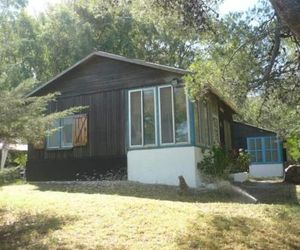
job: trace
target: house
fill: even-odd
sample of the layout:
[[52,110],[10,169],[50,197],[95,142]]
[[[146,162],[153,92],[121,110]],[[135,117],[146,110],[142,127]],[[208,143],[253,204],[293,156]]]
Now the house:
[[94,52],[74,65],[33,91],[27,96],[38,96],[57,91],[61,93],[57,101],[49,105],[49,112],[59,111],[75,106],[88,106],[87,111],[54,122],[53,127],[61,128],[47,138],[42,146],[29,145],[27,169],[27,176],[30,181],[53,180],[73,180],[81,175],[100,174],[110,171],[126,171],[129,180],[147,183],[157,183],[173,185],[178,185],[178,176],[182,175],[190,187],[195,187],[201,184],[200,174],[197,168],[197,163],[202,159],[204,151],[212,145],[223,145],[229,149],[232,147],[232,115],[236,112],[234,106],[226,100],[215,90],[211,88],[205,101],[191,102],[185,93],[183,77],[191,73],[185,70],[124,57],[103,52]]
[[283,163],[286,158],[286,152],[284,148],[282,142],[275,132],[248,124],[243,123],[234,121],[233,123],[234,135],[234,148],[240,148],[245,149],[250,154],[251,160],[249,171],[250,176],[258,178],[275,177],[282,177],[284,174],[284,170]]

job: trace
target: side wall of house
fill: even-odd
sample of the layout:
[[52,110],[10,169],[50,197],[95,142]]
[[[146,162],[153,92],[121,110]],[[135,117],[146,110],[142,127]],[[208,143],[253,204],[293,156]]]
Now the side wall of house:
[[234,147],[238,149],[240,148],[245,149],[247,149],[247,137],[251,137],[270,136],[276,136],[276,133],[262,129],[245,124],[239,122],[235,122],[233,123],[234,137]]
[[84,113],[87,113],[88,121],[88,142],[86,146],[72,148],[65,150],[47,150],[46,148],[41,150],[35,149],[30,145],[28,150],[27,177],[30,180],[74,180],[83,175],[102,174],[108,171],[126,171],[127,163],[126,149],[127,127],[127,89],[164,84],[175,78],[180,78],[180,76],[172,73],[142,66],[105,58],[101,57],[96,57],[83,64],[75,68],[37,93],[38,95],[42,95],[53,92],[60,92],[61,95],[56,102],[49,105],[49,112],[60,111],[75,106],[89,106]]

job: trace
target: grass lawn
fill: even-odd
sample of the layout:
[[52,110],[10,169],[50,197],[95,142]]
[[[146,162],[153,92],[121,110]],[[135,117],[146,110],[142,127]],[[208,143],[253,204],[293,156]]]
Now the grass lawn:
[[67,185],[57,184],[32,184],[12,185],[0,187],[0,249],[171,249],[300,249],[300,207],[296,197],[292,197],[300,194],[300,187],[289,186],[288,192],[279,194],[285,196],[282,200],[277,197],[274,205],[270,199],[265,204],[263,199],[260,204],[253,204],[241,203],[242,198],[230,193],[217,191],[197,192],[187,195],[180,196],[175,187],[142,185],[131,183],[118,182],[108,183],[98,184],[71,184]]

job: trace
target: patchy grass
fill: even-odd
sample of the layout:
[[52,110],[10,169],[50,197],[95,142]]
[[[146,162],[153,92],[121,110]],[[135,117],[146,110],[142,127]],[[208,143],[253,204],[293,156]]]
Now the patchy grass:
[[[178,195],[176,188],[163,186],[141,185],[119,182],[97,185],[74,184],[63,185],[55,184],[13,185],[0,187],[0,249],[149,249],[300,249],[300,207],[294,199],[285,204],[243,204],[238,202],[238,196],[224,192],[196,192],[182,196]],[[299,195],[299,186],[296,191]]]

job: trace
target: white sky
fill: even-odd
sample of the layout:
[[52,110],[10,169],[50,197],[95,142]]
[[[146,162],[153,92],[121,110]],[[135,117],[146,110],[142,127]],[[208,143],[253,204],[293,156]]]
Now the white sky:
[[[224,15],[230,12],[243,11],[244,11],[253,6],[254,6],[257,1],[258,0],[224,0],[224,2],[220,7],[220,15]],[[46,10],[48,5],[52,5],[56,3],[61,2],[61,0],[29,0],[29,3],[27,8],[29,12],[33,15],[37,15],[37,14]]]

